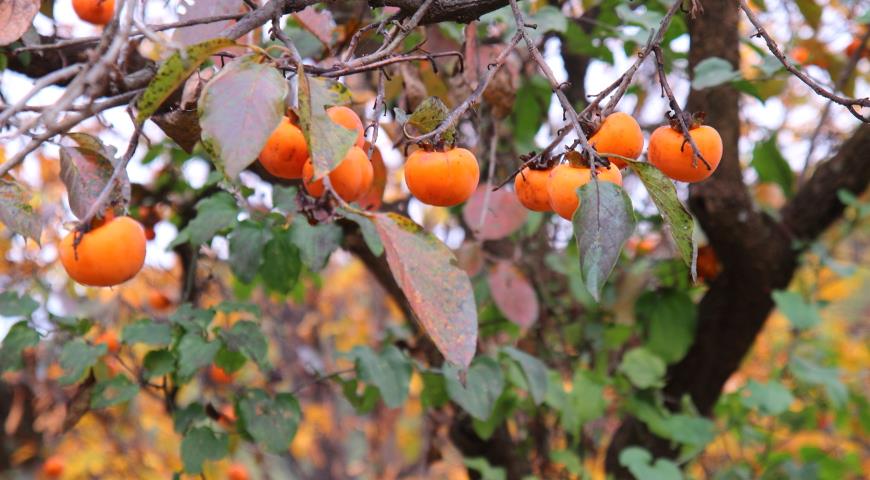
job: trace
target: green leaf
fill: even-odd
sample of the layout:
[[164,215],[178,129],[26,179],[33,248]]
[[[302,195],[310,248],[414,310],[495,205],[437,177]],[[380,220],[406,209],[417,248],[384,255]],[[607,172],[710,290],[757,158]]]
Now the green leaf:
[[607,405],[603,394],[604,388],[600,383],[592,379],[588,372],[578,369],[574,373],[571,391],[566,394],[560,407],[561,415],[561,423],[565,430],[574,434],[579,434],[583,424],[601,417],[604,413]]
[[263,370],[268,370],[270,366],[268,358],[268,343],[267,339],[259,325],[251,321],[243,320],[235,323],[230,330],[222,332],[221,336],[228,347],[234,350],[242,353],[257,364]]
[[653,457],[648,451],[642,448],[632,446],[624,449],[619,455],[619,463],[628,469],[635,478],[645,480],[682,480],[683,476],[681,471],[677,465],[668,459],[662,458],[657,459],[653,465],[652,461]]
[[496,402],[492,413],[487,420],[472,419],[472,427],[474,431],[481,439],[488,440],[493,434],[498,427],[504,424],[505,420],[511,416],[519,404],[519,400],[510,389],[505,389]]
[[299,405],[294,395],[283,393],[271,398],[262,390],[255,389],[246,391],[238,403],[239,418],[245,431],[258,443],[274,453],[281,453],[286,452],[296,432],[301,416]]
[[164,61],[160,66],[136,104],[138,111],[136,123],[140,125],[158,109],[163,103],[194,71],[215,52],[235,44],[232,40],[224,38],[218,38],[188,46],[184,51],[177,51]]
[[75,382],[81,378],[85,372],[96,364],[99,358],[107,352],[107,346],[104,344],[93,346],[88,345],[84,340],[77,338],[66,343],[63,347],[59,358],[60,364],[66,374],[58,380],[61,385],[68,385]]
[[252,282],[263,261],[263,255],[264,247],[272,236],[272,232],[261,225],[252,221],[246,220],[239,223],[229,235],[229,264],[234,274],[244,283]]
[[205,427],[195,427],[186,433],[181,443],[181,456],[185,472],[193,474],[197,474],[202,472],[202,466],[205,461],[216,461],[226,457],[229,453],[229,438],[227,434],[215,432],[211,428]]
[[525,352],[519,350],[513,347],[508,346],[502,348],[502,351],[519,365],[522,370],[528,386],[531,397],[536,405],[540,405],[544,400],[548,388],[547,375],[547,367],[541,360]]
[[418,321],[448,362],[464,367],[470,364],[476,350],[478,321],[476,305],[470,281],[465,271],[460,268],[451,250],[433,235],[425,231],[411,220],[398,214],[376,214],[374,221],[385,248],[387,261],[394,278],[406,296]]
[[642,389],[661,386],[666,369],[665,363],[662,359],[643,347],[637,347],[630,350],[624,355],[619,367],[619,371],[625,374],[631,383],[637,387]]
[[192,403],[184,407],[176,410],[172,413],[174,430],[181,435],[186,432],[194,423],[207,418],[204,407],[198,403]]
[[292,214],[296,212],[298,207],[296,200],[297,190],[295,187],[286,187],[279,185],[273,185],[273,207],[278,209],[288,214]]
[[29,317],[40,306],[34,299],[27,295],[20,296],[12,291],[7,291],[0,294],[0,316],[16,318]]
[[127,402],[135,398],[139,391],[139,386],[123,375],[116,375],[110,379],[99,382],[95,385],[91,395],[91,408],[96,409],[100,409]]
[[667,418],[665,422],[665,427],[669,432],[669,438],[679,443],[697,448],[702,448],[712,441],[716,435],[715,425],[711,420],[701,417],[683,414],[674,414]]
[[823,367],[809,359],[797,356],[793,356],[789,362],[789,367],[791,371],[798,380],[807,384],[816,385],[823,387],[827,396],[833,405],[837,408],[841,408],[846,404],[848,397],[848,392],[847,388],[840,379],[840,371],[836,368]]
[[666,229],[673,240],[680,257],[690,269],[694,278],[696,274],[695,266],[697,246],[694,240],[694,222],[692,216],[678,198],[674,183],[659,170],[650,164],[639,162],[628,162],[630,167],[641,180],[660,213],[668,228]]
[[374,223],[368,216],[356,213],[343,208],[340,208],[344,217],[358,225],[361,233],[366,244],[369,249],[374,255],[378,257],[382,255],[384,251],[384,247],[379,236]]
[[389,345],[379,355],[368,347],[360,346],[355,347],[350,354],[355,360],[356,368],[360,379],[377,387],[386,405],[390,408],[398,408],[407,400],[411,371],[411,364],[408,358],[395,346]]
[[209,153],[219,170],[229,179],[234,179],[246,168],[255,161],[266,142],[283,117],[286,109],[284,101],[288,91],[287,83],[280,71],[268,64],[260,63],[260,54],[252,54],[235,59],[227,65],[206,84],[198,103],[198,109],[202,131],[202,144]]
[[627,194],[621,187],[614,184],[595,180],[589,182],[578,189],[580,204],[573,217],[573,226],[578,249],[581,259],[581,270],[586,288],[596,300],[600,300],[601,290],[614,267],[624,244],[633,231],[636,222],[631,201]]
[[280,229],[274,231],[271,239],[266,244],[263,250],[263,260],[259,271],[264,283],[270,290],[281,293],[286,294],[296,285],[302,266],[301,262],[300,251],[296,245],[292,243],[291,235],[289,230]]
[[0,178],[0,222],[11,231],[24,237],[33,239],[39,245],[42,229],[41,221],[38,213],[29,203],[32,195],[19,184]]
[[355,379],[345,381],[341,381],[343,394],[354,409],[357,414],[363,414],[371,412],[378,403],[379,393],[377,387],[370,385],[364,385],[360,394],[359,387],[363,384]]
[[460,381],[460,370],[448,362],[443,366],[446,388],[449,397],[475,418],[486,421],[492,413],[496,401],[504,389],[504,376],[498,363],[489,356],[479,356],[471,364],[467,371],[465,387]]
[[794,400],[794,397],[789,390],[780,383],[776,381],[771,381],[765,384],[750,380],[745,388],[750,394],[742,398],[742,403],[745,407],[755,409],[766,415],[779,415],[787,411]]
[[421,401],[424,408],[439,408],[447,403],[449,399],[446,388],[446,382],[444,377],[440,372],[424,371],[421,374],[423,382],[423,389],[421,395]]
[[183,378],[187,378],[194,374],[197,370],[210,364],[220,348],[220,342],[214,341],[210,342],[205,340],[202,336],[196,333],[187,333],[181,339],[176,349],[178,353],[178,375]]
[[817,304],[808,302],[798,293],[780,290],[773,292],[772,296],[778,309],[789,321],[794,328],[804,330],[818,325],[821,321],[821,316]]
[[791,197],[793,193],[794,175],[788,163],[778,149],[776,136],[775,135],[765,140],[755,144],[751,166],[757,171],[760,182],[772,182],[779,185],[787,197]]
[[172,339],[172,331],[171,326],[165,323],[157,323],[149,319],[143,319],[124,327],[121,338],[123,342],[128,344],[141,343],[152,345],[167,345],[171,343]]
[[39,335],[35,330],[29,327],[26,321],[22,321],[13,325],[9,330],[0,345],[0,373],[10,370],[15,370],[21,368],[23,364],[21,355],[26,348],[36,346],[39,341]]
[[463,460],[464,464],[467,468],[478,472],[481,480],[507,480],[507,474],[504,468],[492,466],[485,457],[475,457],[473,458],[464,458]]
[[340,245],[342,237],[342,229],[333,223],[323,223],[313,226],[303,219],[296,219],[290,229],[291,240],[300,250],[302,262],[310,269],[315,272],[322,270],[333,251]]
[[212,310],[206,310],[194,308],[190,303],[184,303],[169,317],[170,322],[180,325],[183,329],[189,332],[204,333],[214,317],[215,312]]
[[[231,195],[225,192],[221,192],[199,201],[196,206],[197,215],[182,231],[187,234],[191,244],[197,246],[209,241],[219,232],[236,224],[239,211],[235,201]],[[180,234],[178,239],[169,246],[174,246],[183,235]]]
[[238,351],[229,349],[225,346],[222,346],[214,358],[213,363],[218,367],[230,374],[235,373],[243,367],[247,360],[246,356]]
[[735,71],[730,62],[722,58],[716,57],[708,57],[697,64],[694,68],[694,72],[692,82],[692,88],[696,90],[700,90],[716,86],[742,78],[739,71]]
[[320,179],[336,168],[354,144],[358,135],[356,131],[348,129],[332,121],[326,113],[326,106],[338,104],[336,90],[347,89],[342,85],[330,80],[315,77],[311,78],[304,74],[303,69],[299,67],[298,82],[298,110],[300,126],[306,139],[314,172],[314,180]]
[[148,379],[158,377],[169,374],[175,370],[176,362],[176,358],[169,350],[163,349],[149,351],[145,356],[143,362],[144,371],[143,376]]
[[[450,111],[447,107],[438,97],[430,96],[423,100],[420,104],[408,118],[407,124],[413,127],[422,134],[428,133],[436,129],[448,116]],[[450,144],[455,134],[455,126],[450,126],[441,137]]]
[[815,0],[795,0],[799,10],[806,20],[809,25],[815,30],[819,28],[821,20],[823,8],[817,4]]
[[672,289],[644,293],[637,301],[635,309],[638,318],[645,322],[647,326],[647,337],[646,348],[669,363],[675,363],[683,358],[694,340],[697,318],[696,306],[686,292]]

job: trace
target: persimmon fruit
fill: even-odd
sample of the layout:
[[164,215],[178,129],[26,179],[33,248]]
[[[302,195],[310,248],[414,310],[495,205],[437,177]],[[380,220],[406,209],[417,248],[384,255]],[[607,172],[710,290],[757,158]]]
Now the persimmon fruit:
[[526,167],[515,177],[514,184],[516,193],[519,200],[525,207],[531,210],[541,212],[552,211],[547,190],[547,185],[551,169],[534,169]]
[[652,133],[649,144],[648,153],[649,161],[666,175],[675,180],[691,183],[703,181],[714,173],[720,162],[723,152],[722,138],[714,128],[704,125],[689,128],[689,134],[698,147],[701,154],[710,166],[709,170],[700,158],[695,157],[692,147],[685,139],[681,131],[671,126],[661,126]]
[[114,14],[115,0],[73,0],[72,5],[75,12],[80,19],[95,25],[105,25],[111,21]]
[[365,144],[364,133],[364,126],[359,116],[351,109],[345,106],[334,106],[327,109],[327,114],[332,121],[350,130],[357,130],[357,138],[355,144],[355,146],[362,148]]
[[467,200],[477,188],[479,180],[479,166],[476,158],[472,152],[463,148],[454,148],[444,151],[428,151],[424,149],[415,150],[408,158],[404,168],[405,181],[410,191],[417,199],[426,204],[438,206],[452,206],[457,205]]
[[[353,202],[369,190],[374,176],[372,166],[364,151],[360,147],[352,146],[337,168],[328,174],[332,187],[341,198],[348,202]],[[308,193],[315,197],[321,197],[326,189],[322,179],[313,182],[314,168],[310,158],[303,167],[303,186]]]
[[696,271],[699,280],[707,282],[716,278],[721,270],[721,265],[712,246],[708,245],[704,245],[698,249],[696,261]]
[[259,161],[268,172],[276,177],[290,179],[301,179],[304,165],[309,156],[308,146],[302,131],[285,116],[269,137],[259,156]]
[[220,367],[214,364],[211,364],[208,371],[208,375],[211,381],[217,384],[226,385],[232,383],[233,379],[233,376]]
[[229,480],[249,480],[249,475],[246,468],[242,465],[237,463],[233,463],[229,468],[227,474]]
[[[640,156],[643,150],[644,142],[643,134],[638,123],[631,115],[621,112],[616,112],[607,116],[596,133],[589,138],[589,144],[600,153],[611,153],[625,157],[636,159]],[[616,157],[606,157],[609,161],[615,164],[620,168],[625,168],[627,165],[625,161]]]
[[60,456],[54,455],[46,459],[42,466],[42,473],[48,478],[56,478],[60,477],[63,473],[65,466],[65,462]]
[[[592,179],[591,169],[583,166],[575,166],[566,163],[558,165],[550,171],[547,186],[551,209],[564,218],[570,221],[579,205],[579,199],[577,193],[578,188],[588,183]],[[605,181],[618,185],[622,185],[622,175],[619,168],[612,162],[607,168],[597,167],[597,177],[599,181]]]
[[[379,148],[375,147],[372,151],[370,161],[372,166],[373,176],[370,187],[362,194],[358,200],[359,205],[366,210],[376,210],[381,206],[387,179],[387,170],[380,152]],[[364,152],[368,152],[370,144],[366,142],[363,148]]]
[[[845,53],[847,57],[851,58],[860,47],[861,45],[861,39],[855,36],[852,41],[845,50]],[[862,57],[866,58],[870,58],[870,45],[866,45],[862,54]]]
[[113,330],[107,330],[95,338],[94,343],[95,345],[99,345],[103,344],[106,345],[108,353],[117,353],[120,348],[120,342],[117,335]]
[[95,227],[81,235],[78,245],[74,246],[77,233],[72,231],[60,242],[59,249],[61,262],[70,277],[77,282],[84,285],[103,287],[117,285],[134,277],[141,269],[144,263],[146,250],[146,234],[141,224],[129,217],[123,216],[115,218],[111,214],[107,214],[106,218],[101,221],[94,222]]
[[167,309],[171,305],[171,301],[166,294],[156,289],[154,289],[148,292],[148,302],[150,306],[153,310],[159,311]]
[[806,47],[802,46],[797,46],[792,50],[791,55],[792,59],[797,63],[801,65],[806,65],[810,58],[810,52]]

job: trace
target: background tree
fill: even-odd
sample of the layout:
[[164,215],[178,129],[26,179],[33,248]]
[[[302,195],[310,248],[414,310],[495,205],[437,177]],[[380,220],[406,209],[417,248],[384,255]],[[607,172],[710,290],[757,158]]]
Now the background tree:
[[[0,468],[52,477],[166,476],[169,472],[236,478],[444,477],[466,473],[479,478],[568,478],[611,474],[618,478],[744,477],[855,478],[868,469],[867,341],[866,262],[870,136],[867,93],[870,12],[859,2],[693,0],[635,3],[415,0],[336,2],[297,0],[188,2],[11,0],[0,4],[0,96],[3,251],[0,312],[8,329],[0,349],[0,413],[5,419]],[[618,110],[648,133],[669,122],[699,181],[687,187],[652,153],[636,162],[631,136],[620,131],[606,149],[605,131]],[[512,188],[559,163],[585,166],[589,183],[579,189],[580,207],[557,208],[550,185],[539,211],[527,211]],[[691,130],[700,117],[721,136],[721,162]]]

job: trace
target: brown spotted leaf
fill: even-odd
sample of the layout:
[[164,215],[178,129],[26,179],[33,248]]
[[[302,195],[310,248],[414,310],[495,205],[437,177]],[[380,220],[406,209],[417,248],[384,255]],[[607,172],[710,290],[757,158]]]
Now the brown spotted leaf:
[[30,26],[33,19],[38,12],[40,7],[40,0],[2,0],[0,3],[0,46],[7,45],[19,39],[27,30]]
[[[463,218],[465,222],[475,233],[476,238],[483,240],[496,240],[509,236],[524,225],[529,212],[518,200],[515,193],[504,188],[493,192],[490,184],[482,184],[475,192],[466,204],[463,210]],[[480,223],[482,217],[485,198],[489,190],[489,198],[486,211],[483,217],[483,224]]]
[[448,361],[462,368],[468,368],[476,349],[478,325],[476,305],[470,281],[467,275],[457,264],[455,257],[446,245],[408,218],[394,213],[373,215],[373,219],[384,246],[388,263],[392,274],[407,298],[417,319],[425,332]]
[[[67,189],[70,208],[77,217],[83,218],[94,203],[112,175],[114,168],[112,162],[107,158],[83,147],[71,147],[61,146],[60,151],[60,164],[61,168],[60,177]],[[125,172],[123,173],[113,190],[109,204],[119,205],[124,204],[129,200],[130,185]]]
[[234,179],[255,160],[271,134],[281,121],[285,111],[284,100],[287,94],[287,83],[282,74],[271,65],[259,63],[259,55],[251,55],[235,59],[227,65],[207,83],[199,100],[200,125],[202,129],[202,144],[211,155],[213,160],[226,177]]
[[39,217],[29,202],[31,195],[17,183],[0,179],[0,223],[4,224],[11,231],[34,240],[39,244],[41,233],[41,223]]
[[497,261],[490,269],[487,278],[491,295],[496,305],[508,320],[523,328],[528,328],[538,320],[539,306],[536,292],[524,274],[511,261]]

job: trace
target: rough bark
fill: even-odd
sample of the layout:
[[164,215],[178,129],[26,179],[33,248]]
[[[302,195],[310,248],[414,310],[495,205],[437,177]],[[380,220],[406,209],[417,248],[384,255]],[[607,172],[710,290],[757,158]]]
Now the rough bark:
[[[502,7],[508,4],[508,0],[435,0],[431,5],[421,21],[422,25],[447,21],[466,23],[476,20],[482,15]],[[390,6],[399,8],[403,16],[412,16],[426,0],[372,0],[368,2],[372,7]]]
[[[695,341],[684,359],[670,368],[665,393],[671,408],[678,408],[679,399],[688,393],[702,414],[710,415],[725,382],[738,368],[773,307],[772,290],[786,288],[795,271],[800,250],[793,248],[795,239],[812,240],[839,218],[844,208],[835,194],[841,187],[857,194],[866,189],[870,178],[870,166],[866,152],[870,151],[870,126],[862,125],[842,147],[836,156],[821,166],[812,178],[784,208],[781,223],[754,208],[742,178],[738,155],[739,125],[739,92],[727,85],[700,91],[692,91],[688,103],[688,111],[704,110],[707,114],[708,123],[720,131],[724,146],[724,156],[717,172],[711,179],[691,188],[690,208],[699,221],[723,266],[723,271],[711,285],[698,307],[699,324]],[[714,56],[725,58],[738,68],[738,9],[731,0],[704,1],[705,14],[689,22],[691,42],[689,58],[690,70],[703,59]],[[617,432],[609,448],[607,462],[608,470],[618,478],[633,478],[618,465],[618,453],[627,446],[642,445],[657,456],[672,456],[676,453],[667,440],[655,437],[637,418],[627,418]]]

